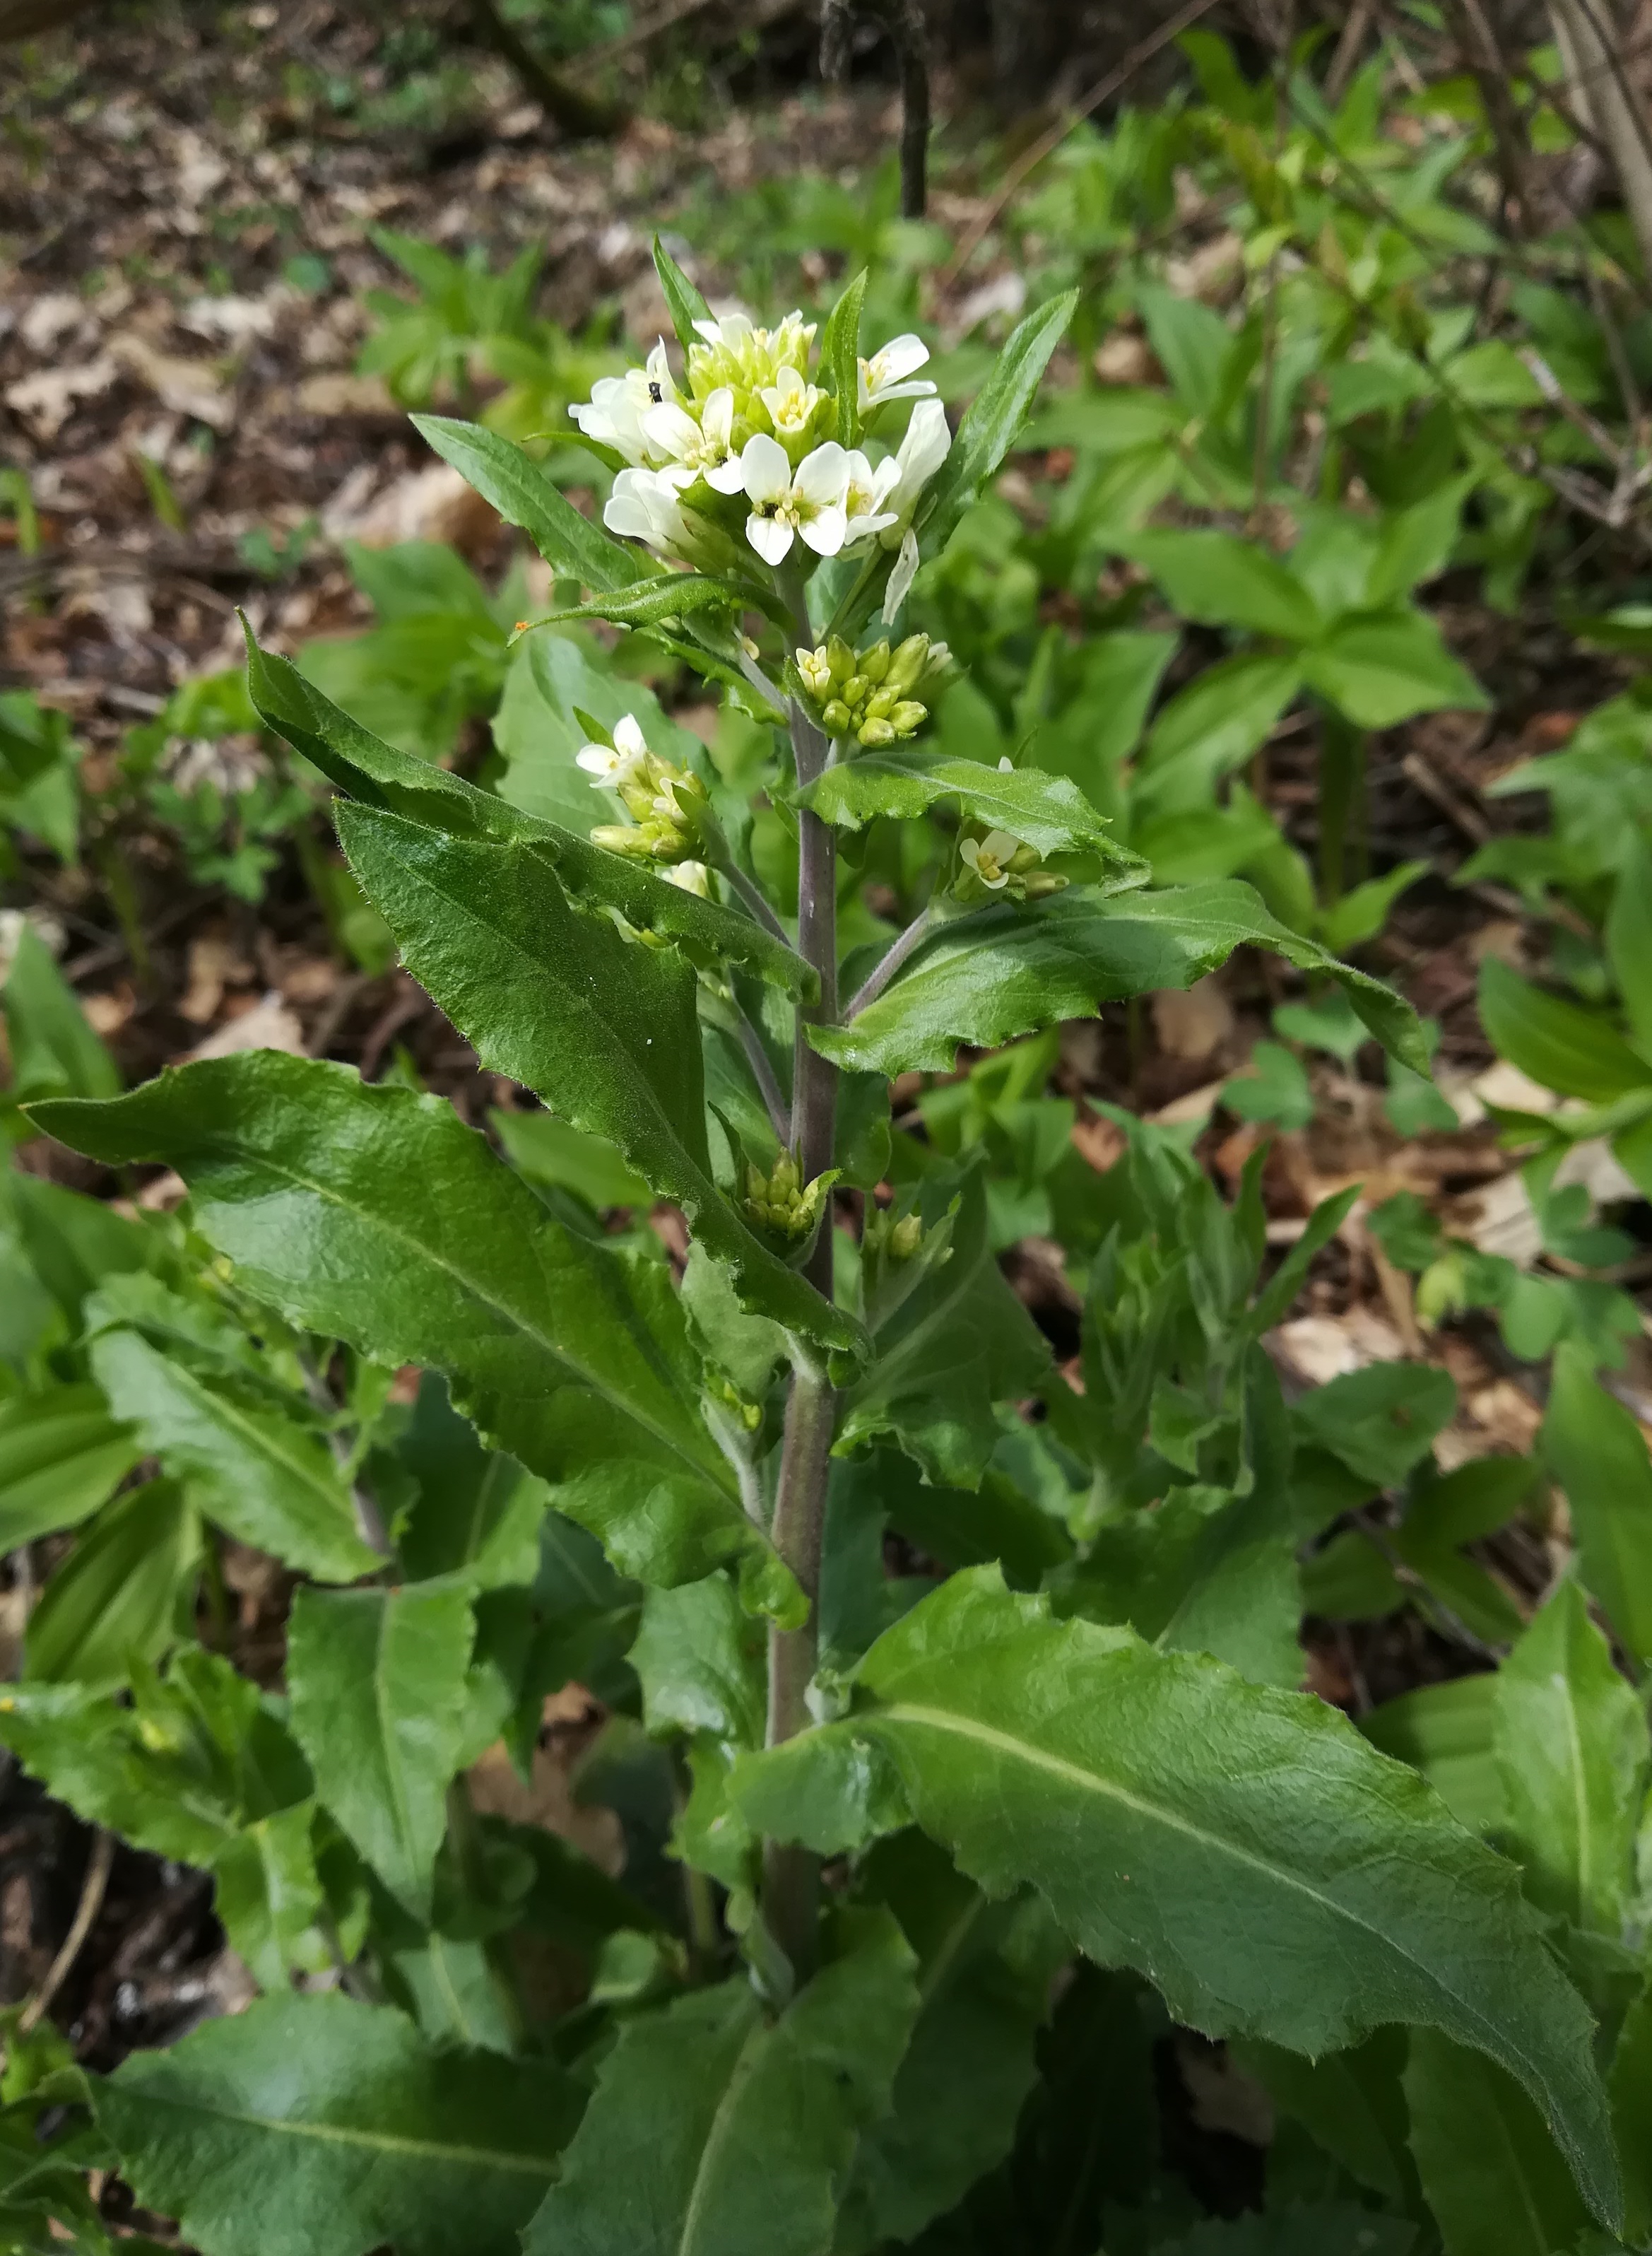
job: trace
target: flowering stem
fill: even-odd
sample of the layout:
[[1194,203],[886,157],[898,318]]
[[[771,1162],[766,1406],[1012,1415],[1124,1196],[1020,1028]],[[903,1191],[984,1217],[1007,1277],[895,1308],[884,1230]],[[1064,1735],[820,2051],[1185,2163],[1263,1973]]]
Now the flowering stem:
[[847,1005],[842,1016],[845,1023],[851,1021],[878,997],[938,920],[932,899],[903,929]]
[[[797,1630],[771,1629],[770,1636],[768,1743],[778,1745],[809,1723],[805,1695],[818,1660],[817,1599],[835,1404],[830,1384],[818,1367],[798,1360],[791,1385],[771,1535],[777,1551],[798,1579],[810,1606],[809,1619]],[[831,826],[805,808],[799,814],[798,950],[819,975],[819,1002],[798,1010],[791,1116],[798,1176],[805,1186],[831,1167],[834,1139],[837,1069],[809,1046],[807,1026],[837,1022],[835,839]],[[819,1860],[806,1851],[770,1840],[763,1847],[763,1910],[765,1922],[801,1982],[812,1970],[817,1948]],[[795,701],[791,711],[798,782],[805,786],[825,770],[829,745],[823,734]],[[828,1300],[832,1295],[833,1230],[828,1206],[805,1272]],[[809,636],[808,616],[799,596],[796,603],[799,639]]]
[[732,854],[725,844],[722,852],[714,860],[714,866],[727,878],[735,892],[758,922],[789,948],[791,944],[790,936],[761,891],[735,864]]
[[791,1116],[771,1062],[756,1027],[744,1010],[735,1005],[735,1028],[743,1053],[756,1081],[776,1133],[782,1145],[788,1147],[791,1140]]

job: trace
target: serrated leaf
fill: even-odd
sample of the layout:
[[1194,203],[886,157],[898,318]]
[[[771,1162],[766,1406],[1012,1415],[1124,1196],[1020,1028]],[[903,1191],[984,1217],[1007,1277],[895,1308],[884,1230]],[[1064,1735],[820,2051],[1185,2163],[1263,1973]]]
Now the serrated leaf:
[[1186,887],[1114,895],[1080,885],[1027,907],[997,904],[942,925],[878,998],[844,1027],[808,1029],[812,1046],[840,1064],[891,1075],[910,1068],[952,1070],[962,1043],[988,1048],[1069,1018],[1093,1015],[1105,1001],[1158,990],[1189,987],[1246,943],[1267,947],[1302,968],[1325,972],[1338,980],[1371,1032],[1404,1061],[1426,1072],[1427,1053],[1414,1011],[1383,984],[1328,956],[1322,948],[1274,920],[1249,885],[1231,879]]
[[453,839],[379,810],[340,807],[338,829],[362,888],[390,927],[407,966],[494,1070],[531,1088],[574,1127],[608,1139],[660,1196],[679,1203],[706,1250],[727,1264],[746,1305],[801,1334],[850,1352],[861,1343],[860,1328],[756,1237],[717,1188],[710,1174],[694,971],[678,955],[628,943],[607,916],[585,913],[567,898],[549,860],[533,845]]
[[749,1982],[739,1977],[629,2022],[601,2072],[596,2090],[553,2189],[524,2235],[525,2256],[829,2256],[834,2227],[836,2193],[860,2128],[882,2112],[918,2006],[913,1955],[892,1917],[868,1914],[855,1948],[823,1969],[771,2023]]
[[475,1627],[468,1595],[460,1588],[412,1587],[327,1592],[302,1589],[295,1596],[289,1624],[286,1667],[292,1729],[314,1774],[318,1795],[366,1861],[408,1910],[428,1920],[434,1858],[446,1832],[446,1791],[458,1766],[465,1720],[466,1677]]
[[1025,317],[1007,339],[988,378],[962,418],[947,457],[935,478],[919,519],[918,530],[931,553],[943,546],[963,513],[1005,457],[1022,427],[1051,357],[1065,330],[1079,300],[1076,289],[1050,300]]
[[10,1552],[44,1535],[76,1526],[99,1508],[137,1463],[141,1453],[135,1435],[112,1415],[102,1391],[90,1385],[59,1385],[39,1394],[21,1395],[0,1405],[0,1552]]
[[410,419],[438,455],[449,463],[509,523],[525,532],[552,570],[598,592],[625,590],[643,575],[643,567],[637,555],[573,507],[538,463],[514,442],[480,426],[446,417],[414,415]]
[[942,800],[957,800],[963,811],[1037,847],[1042,855],[1090,851],[1137,870],[1145,883],[1146,865],[1112,839],[1109,826],[1071,779],[1032,767],[1004,772],[981,762],[950,757],[926,744],[901,745],[861,752],[831,767],[798,795],[799,801],[829,821],[854,830],[878,815],[912,820]]
[[573,899],[616,911],[633,927],[746,967],[805,999],[818,993],[818,976],[804,960],[751,918],[683,891],[636,862],[601,850],[582,837],[381,741],[329,701],[285,660],[262,652],[249,638],[248,685],[260,717],[327,775],[341,792],[367,806],[383,808],[451,836],[533,843],[555,862],[561,883]]
[[710,308],[702,293],[666,250],[657,235],[652,241],[653,261],[678,340],[685,350],[700,342],[694,328],[695,321],[710,319]]
[[1613,1664],[1608,1645],[1591,1619],[1578,1583],[1566,1579],[1536,1616],[1496,1674],[1494,1746],[1502,1779],[1508,1823],[1507,1846],[1525,1869],[1528,1894],[1544,1910],[1564,1917],[1578,1928],[1617,1937],[1622,1933],[1637,1822],[1644,1792],[1648,1757],[1647,1725],[1637,1696]]
[[692,572],[666,574],[647,579],[601,598],[557,610],[526,623],[517,633],[583,620],[603,620],[617,624],[650,625],[683,617],[714,606],[735,611],[760,602],[759,590]]
[[928,1273],[875,1336],[875,1359],[865,1375],[843,1391],[835,1454],[846,1456],[880,1435],[891,1435],[936,1485],[973,1490],[978,1485],[999,1435],[994,1404],[1019,1399],[1033,1391],[1050,1367],[1049,1346],[999,1270],[992,1248],[984,1178],[976,1171],[966,1183],[946,1259]]
[[829,1851],[894,1818],[900,1801],[990,1895],[1031,1882],[1078,1944],[1102,1964],[1134,1966],[1159,1986],[1174,2017],[1211,2034],[1248,2034],[1310,2054],[1345,2046],[1391,2020],[1437,2027],[1505,2062],[1539,2103],[1597,2212],[1609,2222],[1619,2207],[1617,2172],[1585,2007],[1555,1964],[1509,1865],[1471,1838],[1415,1775],[1374,1754],[1342,1717],[1313,1698],[1248,1684],[1217,1661],[1153,1651],[1128,1632],[1052,1622],[1043,1601],[1009,1594],[995,1569],[957,1575],[882,1638],[861,1665],[852,1715],[737,1765],[731,1792],[746,1821],[768,1835]]
[[1566,1492],[1573,1539],[1584,1582],[1603,1608],[1621,1644],[1641,1667],[1652,1665],[1652,1459],[1639,1423],[1595,1378],[1590,1357],[1574,1343],[1563,1342],[1555,1355],[1548,1408],[1542,1433],[1542,1455]]
[[1531,2097],[1498,2064],[1431,2029],[1413,2030],[1403,2081],[1410,2112],[1410,2142],[1425,2196],[1440,2229],[1446,2256],[1548,2256],[1571,2245],[1589,2219],[1569,2172]]
[[269,1998],[238,2015],[208,2021],[165,2051],[136,2052],[96,2092],[97,2114],[140,2201],[179,2219],[184,2238],[204,2256],[362,2256],[388,2244],[401,2256],[518,2256],[517,2234],[554,2175],[557,2154],[580,2117],[580,2088],[549,2062],[431,2047],[403,2014],[334,1994]]
[[262,1051],[174,1069],[109,1106],[59,1102],[40,1126],[114,1164],[162,1158],[190,1182],[196,1225],[235,1265],[248,1287],[306,1329],[347,1340],[381,1360],[444,1371],[459,1406],[491,1442],[558,1486],[557,1508],[594,1533],[622,1570],[660,1583],[694,1579],[721,1561],[742,1557],[770,1608],[795,1607],[796,1587],[742,1508],[732,1472],[704,1427],[698,1404],[699,1368],[667,1274],[562,1228],[535,1195],[443,1102],[390,1085],[366,1086],[345,1067]]
[[127,1421],[170,1475],[193,1484],[199,1507],[242,1541],[322,1581],[346,1583],[374,1571],[382,1560],[358,1531],[350,1489],[322,1436],[311,1421],[212,1380],[161,1352],[134,1329],[103,1331],[91,1344],[91,1366],[116,1414]]

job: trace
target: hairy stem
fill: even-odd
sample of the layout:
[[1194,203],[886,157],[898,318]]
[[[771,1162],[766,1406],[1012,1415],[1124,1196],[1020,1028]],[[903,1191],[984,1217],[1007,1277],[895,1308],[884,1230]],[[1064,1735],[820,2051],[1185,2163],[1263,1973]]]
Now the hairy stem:
[[[824,1372],[799,1359],[791,1379],[771,1534],[777,1550],[796,1577],[809,1604],[809,1619],[796,1630],[772,1629],[770,1636],[768,1741],[776,1745],[807,1725],[806,1688],[816,1667],[818,1644],[816,1610],[834,1401]],[[830,826],[805,809],[799,816],[798,949],[820,977],[819,1000],[798,1012],[791,1115],[794,1150],[800,1175],[806,1184],[831,1166],[834,1135],[837,1070],[807,1042],[807,1026],[836,1022],[835,840]],[[763,1908],[766,1924],[800,1980],[807,1979],[815,1955],[819,1886],[818,1860],[807,1851],[770,1841],[763,1848]],[[824,770],[829,748],[821,731],[794,704],[791,733],[798,781],[805,786]],[[805,1272],[828,1299],[832,1291],[833,1230],[828,1210]],[[799,606],[799,634],[807,634],[807,617]]]
[[927,905],[903,930],[846,1006],[843,1015],[844,1023],[851,1021],[877,998],[933,927],[936,920],[933,902]]

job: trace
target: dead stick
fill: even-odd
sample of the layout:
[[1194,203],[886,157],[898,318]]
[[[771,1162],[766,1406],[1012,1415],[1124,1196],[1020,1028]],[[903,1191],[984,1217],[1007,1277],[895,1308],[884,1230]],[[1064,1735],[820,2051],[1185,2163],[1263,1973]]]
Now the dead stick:
[[55,1994],[70,1972],[101,1907],[112,1865],[115,1837],[100,1828],[95,1839],[73,1922],[38,1992],[24,2007],[18,2022],[18,2035],[25,2036],[40,2022]]

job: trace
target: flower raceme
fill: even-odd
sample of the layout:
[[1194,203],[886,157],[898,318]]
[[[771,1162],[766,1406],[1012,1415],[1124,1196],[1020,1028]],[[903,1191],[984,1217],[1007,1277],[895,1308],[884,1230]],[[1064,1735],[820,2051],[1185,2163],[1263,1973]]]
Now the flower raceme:
[[815,328],[794,311],[772,328],[757,328],[741,313],[696,322],[683,384],[671,372],[663,339],[641,369],[598,382],[589,400],[569,410],[584,434],[622,462],[603,514],[608,529],[673,560],[714,570],[728,566],[742,544],[773,569],[791,560],[798,543],[819,558],[872,553],[875,542],[896,552],[884,615],[891,617],[908,591],[919,559],[911,522],[926,488],[950,449],[951,434],[932,381],[917,374],[929,358],[921,339],[904,334],[858,363],[858,413],[869,421],[893,402],[916,401],[908,430],[895,453],[878,459],[839,442],[840,405],[833,391],[810,377]]
[[826,735],[839,740],[853,737],[861,747],[875,748],[911,736],[927,720],[929,709],[918,694],[938,686],[952,668],[946,644],[931,644],[925,634],[909,636],[892,652],[887,638],[858,654],[836,634],[815,649],[801,648],[795,652],[796,673]]
[[681,865],[680,881],[688,891],[706,891],[706,873],[696,856],[709,835],[710,811],[706,787],[699,777],[650,751],[636,716],[626,714],[615,724],[612,743],[588,742],[576,755],[577,764],[591,777],[594,788],[614,791],[633,819],[632,823],[596,825],[589,834],[595,844],[631,857]]

